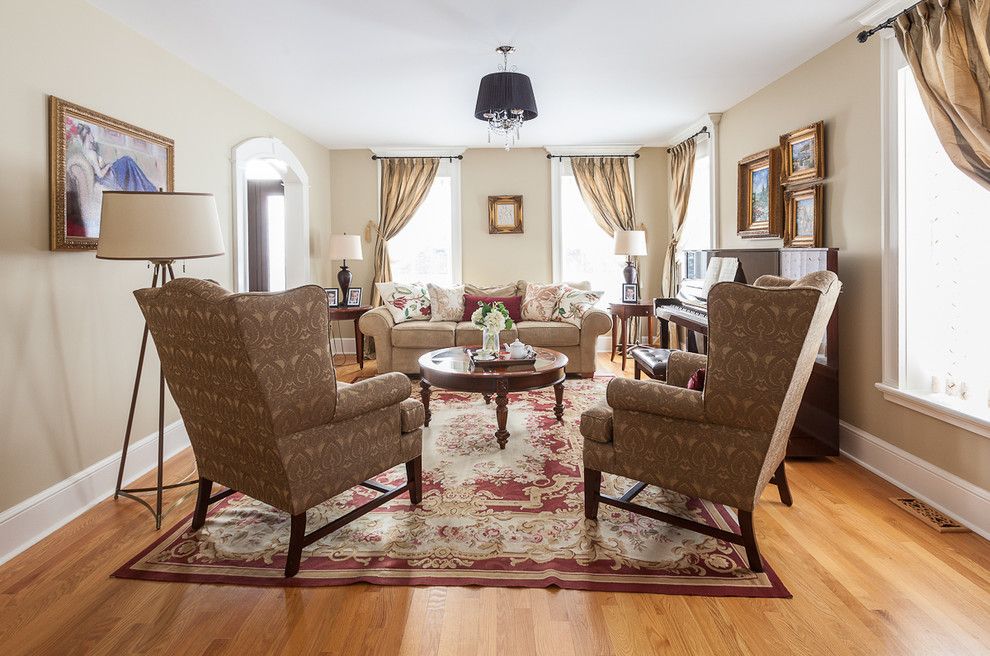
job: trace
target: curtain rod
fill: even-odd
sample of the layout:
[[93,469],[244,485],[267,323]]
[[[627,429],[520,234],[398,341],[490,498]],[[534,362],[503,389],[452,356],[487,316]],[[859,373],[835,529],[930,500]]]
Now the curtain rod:
[[888,18],[884,21],[870,29],[862,31],[856,36],[859,43],[866,43],[868,39],[878,32],[887,29],[892,29],[896,20],[902,15],[910,11],[926,0],[922,0],[913,4],[895,15]]
[[400,159],[447,159],[451,161],[455,159],[459,160],[463,160],[463,155],[449,156],[385,156],[371,155],[371,160]]
[[629,157],[636,158],[640,157],[639,153],[635,153],[631,154],[574,154],[562,155],[546,154],[547,159],[559,158],[557,159],[570,158],[594,157],[603,158],[625,158]]
[[670,153],[673,149],[682,144],[688,141],[700,136],[704,134],[709,134],[708,126],[704,126],[699,130],[674,146],[666,149],[666,152]]

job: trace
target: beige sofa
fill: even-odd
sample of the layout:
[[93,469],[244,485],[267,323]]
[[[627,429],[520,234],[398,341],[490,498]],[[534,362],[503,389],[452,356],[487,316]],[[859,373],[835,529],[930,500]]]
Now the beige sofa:
[[[391,314],[382,306],[365,313],[358,323],[363,334],[374,338],[378,370],[382,373],[397,372],[419,374],[418,359],[424,353],[445,347],[464,346],[480,346],[482,332],[470,322],[407,321],[396,325]],[[611,328],[611,318],[606,312],[597,309],[589,311],[583,318],[581,328],[565,322],[520,321],[511,329],[501,332],[500,343],[512,342],[517,338],[526,344],[550,348],[566,355],[570,361],[566,369],[569,374],[592,376],[595,370],[596,341],[598,336],[608,333]],[[467,294],[498,296],[525,295],[526,281],[520,281],[514,285],[484,288],[465,284]]]

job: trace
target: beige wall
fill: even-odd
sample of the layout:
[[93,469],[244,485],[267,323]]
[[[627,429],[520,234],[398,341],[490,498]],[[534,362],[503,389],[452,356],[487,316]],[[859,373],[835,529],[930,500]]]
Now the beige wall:
[[885,401],[873,385],[882,379],[881,352],[881,171],[880,37],[861,45],[850,36],[724,113],[720,127],[720,163],[721,189],[720,246],[725,247],[781,246],[781,242],[740,240],[736,235],[736,162],[744,156],[778,144],[778,135],[821,119],[825,119],[827,177],[825,197],[825,244],[839,248],[839,274],[844,284],[840,307],[840,413],[843,420],[917,456],[986,489],[990,488],[990,440]]
[[[465,152],[461,165],[461,191],[463,279],[472,283],[486,285],[521,279],[532,281],[550,281],[552,277],[551,244],[551,203],[550,164],[544,149],[520,148],[506,152],[502,149],[471,149]],[[334,232],[360,233],[377,215],[377,169],[369,150],[332,150],[330,158],[331,218]],[[640,219],[649,229],[649,252],[662,254],[669,232],[667,213],[667,154],[662,148],[643,148],[635,165],[636,203]],[[488,234],[488,195],[524,195],[524,233],[507,235]],[[373,274],[373,242],[362,242],[366,260],[348,263],[354,274],[354,284],[363,286],[365,298],[370,298],[370,284]],[[658,293],[660,264],[652,255],[641,264],[645,296]],[[341,325],[342,334],[351,336],[349,327]]]
[[[0,149],[0,399],[0,511],[120,450],[143,321],[130,292],[149,283],[150,272],[143,263],[96,261],[92,252],[49,252],[47,93],[60,97],[175,139],[175,181],[177,190],[214,192],[229,249],[231,230],[231,148],[242,140],[258,136],[274,136],[283,140],[301,160],[311,180],[311,220],[316,258],[329,228],[329,161],[326,149],[288,127],[81,0],[3,1],[0,28],[0,99],[3,145]],[[157,418],[157,360],[153,358],[146,370],[134,435],[140,439],[154,431]],[[228,286],[233,276],[230,257],[188,262],[187,275],[214,278]],[[170,407],[167,422],[179,418]]]

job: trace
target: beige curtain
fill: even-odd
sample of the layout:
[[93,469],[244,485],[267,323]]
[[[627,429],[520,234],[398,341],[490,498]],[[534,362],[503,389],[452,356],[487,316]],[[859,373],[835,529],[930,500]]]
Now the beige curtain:
[[381,212],[375,249],[375,271],[372,289],[372,306],[378,306],[381,302],[376,283],[391,281],[391,269],[388,254],[388,240],[396,236],[407,224],[426,197],[436,176],[439,166],[439,158],[398,158],[381,160]]
[[672,232],[667,248],[662,273],[661,292],[664,297],[673,297],[677,292],[676,257],[676,249],[683,231],[692,182],[696,145],[696,141],[692,138],[672,148],[670,152],[670,162],[671,182],[669,203]]
[[636,230],[635,207],[627,157],[575,157],[570,159],[575,179],[580,192],[587,206],[601,228],[611,237],[618,230]]
[[990,51],[988,47],[990,16],[990,0],[925,0],[900,16],[895,25],[897,40],[916,80],[924,104],[938,136],[949,157],[957,167],[985,188],[990,189]]

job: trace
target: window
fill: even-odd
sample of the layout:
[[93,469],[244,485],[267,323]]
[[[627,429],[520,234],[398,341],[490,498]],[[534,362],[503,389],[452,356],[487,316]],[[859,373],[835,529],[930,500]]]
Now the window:
[[461,276],[460,241],[460,214],[459,161],[442,160],[436,177],[426,198],[405,227],[388,244],[392,275],[394,281],[430,283],[447,286],[460,282]]
[[[597,306],[603,307],[612,302],[621,302],[622,269],[625,261],[623,257],[614,254],[613,239],[599,225],[587,207],[577,185],[569,159],[552,159],[553,192],[554,248],[553,266],[555,282],[568,282],[589,281],[593,290],[605,292]],[[629,173],[633,174],[632,165]]]
[[985,302],[986,267],[983,260],[990,233],[986,207],[990,207],[990,193],[957,169],[945,154],[924,108],[912,74],[896,47],[886,43],[887,195],[885,273],[885,352],[884,383],[878,386],[889,399],[990,437],[990,340],[986,340],[986,327],[990,321],[990,304]]
[[[710,148],[711,142],[709,138],[699,138],[696,142],[696,150],[691,188],[684,226],[678,246],[678,253],[689,250],[703,250],[712,248],[713,244],[711,166]],[[678,256],[679,275],[683,277],[683,258]]]

